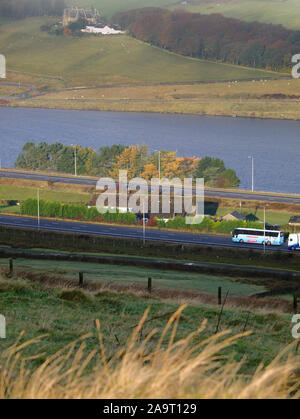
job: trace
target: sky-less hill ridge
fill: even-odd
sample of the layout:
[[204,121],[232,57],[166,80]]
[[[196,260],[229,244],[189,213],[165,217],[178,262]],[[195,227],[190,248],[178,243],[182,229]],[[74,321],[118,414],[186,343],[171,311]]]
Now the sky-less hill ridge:
[[[184,2],[180,0],[95,0],[92,2],[89,0],[77,0],[76,4],[89,8],[92,4],[102,12],[105,16],[110,17],[115,13],[132,9],[151,6],[158,7],[166,7],[170,9],[174,9],[178,8],[185,9],[192,12],[199,12],[207,14],[214,13],[220,13],[226,16],[248,21],[256,21],[268,23],[281,24],[291,29],[300,29],[300,9],[299,0],[229,0],[187,0]],[[74,0],[66,0],[70,5],[74,5]]]
[[147,83],[233,80],[274,77],[274,73],[222,64],[207,62],[180,56],[146,44],[125,35],[120,36],[100,37],[89,36],[81,38],[69,36],[55,36],[40,31],[40,26],[52,19],[46,18],[31,18],[0,26],[0,52],[6,55],[8,70],[15,70],[23,72],[61,77],[65,79],[68,86],[85,86],[107,84],[134,83]]

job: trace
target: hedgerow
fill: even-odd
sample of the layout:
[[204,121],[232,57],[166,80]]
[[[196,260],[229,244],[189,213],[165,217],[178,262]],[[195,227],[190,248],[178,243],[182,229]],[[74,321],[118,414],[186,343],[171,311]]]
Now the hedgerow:
[[[88,221],[102,220],[108,222],[117,222],[129,224],[136,224],[136,218],[134,214],[130,213],[121,213],[117,211],[116,213],[108,213],[100,214],[96,207],[89,207],[82,205],[63,204],[55,202],[49,202],[41,199],[39,204],[41,217],[61,218],[68,219],[80,219]],[[38,216],[38,203],[37,199],[32,199],[32,198],[24,201],[21,205],[21,214],[23,215]]]

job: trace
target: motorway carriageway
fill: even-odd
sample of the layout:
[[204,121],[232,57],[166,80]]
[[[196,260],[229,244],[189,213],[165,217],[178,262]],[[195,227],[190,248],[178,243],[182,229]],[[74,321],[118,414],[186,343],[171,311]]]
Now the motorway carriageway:
[[[138,239],[143,240],[143,228],[112,226],[114,225],[103,225],[88,223],[40,219],[40,230],[97,235],[101,236],[118,237],[130,239]],[[150,229],[146,229],[146,240],[174,243],[213,246],[254,249],[263,251],[263,245],[247,244],[233,243],[231,237],[221,236],[176,232]],[[31,229],[38,229],[38,221],[34,218],[3,215],[0,215],[0,225],[6,226],[19,227]],[[280,251],[288,252],[287,243],[282,246],[266,246],[266,251]]]
[[[291,195],[287,196],[261,192],[243,192],[235,191],[217,190],[219,191],[211,190],[205,190],[205,197],[224,198],[230,199],[249,200],[290,204],[296,204],[300,205],[300,197],[296,195],[295,196]],[[41,181],[46,181],[51,180],[57,183],[63,183],[90,186],[96,186],[97,180],[83,177],[69,177],[37,174],[0,170],[0,177],[7,178]]]

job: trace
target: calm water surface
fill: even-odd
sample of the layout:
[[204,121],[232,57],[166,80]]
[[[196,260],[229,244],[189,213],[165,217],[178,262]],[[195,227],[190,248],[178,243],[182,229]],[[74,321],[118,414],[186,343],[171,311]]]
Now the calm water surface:
[[235,169],[242,182],[241,187],[250,189],[251,179],[251,163],[248,156],[253,155],[255,159],[255,190],[300,193],[300,121],[263,120],[257,119],[159,114],[52,110],[42,109],[0,108],[0,156],[3,167],[12,167],[24,144],[29,140],[37,143],[41,141],[54,142],[58,141],[68,145],[74,143],[84,146],[89,146],[97,150],[104,145],[120,144],[129,145],[147,143],[151,151],[157,149],[178,150],[178,156],[209,156],[222,158],[228,167]]

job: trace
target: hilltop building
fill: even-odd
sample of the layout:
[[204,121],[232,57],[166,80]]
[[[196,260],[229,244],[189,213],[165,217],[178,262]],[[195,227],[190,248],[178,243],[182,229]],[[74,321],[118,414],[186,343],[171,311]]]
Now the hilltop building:
[[76,22],[80,19],[85,19],[89,25],[97,25],[102,22],[102,20],[99,13],[97,9],[90,10],[86,10],[81,8],[73,7],[72,8],[68,8],[64,10],[63,17],[63,26],[65,27],[69,25],[71,23]]

